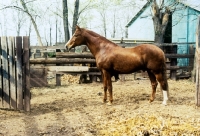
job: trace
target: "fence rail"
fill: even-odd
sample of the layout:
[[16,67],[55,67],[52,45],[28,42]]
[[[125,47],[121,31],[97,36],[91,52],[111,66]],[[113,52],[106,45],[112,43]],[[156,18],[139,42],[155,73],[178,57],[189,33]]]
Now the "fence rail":
[[[67,73],[81,74],[85,75],[88,74],[93,76],[93,77],[102,75],[95,66],[91,67],[85,66],[66,66],[62,64],[88,64],[90,65],[95,64],[95,60],[91,53],[84,53],[80,54],[61,52],[56,52],[56,58],[36,58],[38,59],[29,58],[30,54],[30,49],[35,50],[39,49],[43,49],[48,52],[48,49],[58,50],[56,49],[66,49],[62,46],[41,47],[35,46],[30,47],[29,38],[25,36],[23,37],[0,37],[0,59],[1,63],[0,72],[0,108],[3,108],[21,110],[30,111],[30,85],[33,80],[32,80],[31,76],[35,78],[37,82],[40,85],[46,78],[47,71],[45,70],[54,71],[57,73],[57,85],[61,84],[60,83],[60,74]],[[193,65],[187,66],[177,66],[177,58],[185,58],[194,59],[194,54],[176,54],[177,46],[170,43],[168,47],[166,43],[162,46],[158,45],[165,51],[165,57],[171,60],[169,64],[166,69],[171,71],[171,75],[172,77],[176,76],[176,70],[181,69],[192,69]],[[198,41],[196,43],[198,48],[196,54],[198,54],[197,57],[196,92],[196,105],[200,106],[200,87],[199,82],[200,76],[199,72],[200,68],[200,53],[199,48],[200,46],[199,41],[200,37],[198,33],[197,36]],[[126,44],[120,43],[120,46],[124,46]],[[30,68],[30,64],[35,66],[31,66],[32,70]],[[38,79],[42,79],[41,81],[37,80]],[[38,63],[40,65],[34,65]],[[38,70],[34,71],[34,68]],[[50,66],[52,64],[55,66]],[[200,31],[200,27],[198,30]],[[46,80],[44,84],[46,84]]]
[[[53,72],[57,73],[57,81],[58,81],[57,85],[60,85],[60,79],[59,74],[67,73],[70,74],[81,74],[86,75],[86,74],[94,76],[95,75],[99,76],[100,74],[99,70],[95,67],[94,66],[89,68],[88,71],[83,71],[80,67],[84,67],[86,66],[79,66],[79,67],[76,71],[74,69],[72,72],[71,68],[62,65],[65,64],[72,64],[70,65],[76,64],[80,65],[80,64],[84,65],[86,64],[90,64],[95,65],[95,60],[93,56],[90,52],[85,53],[63,52],[56,52],[55,55],[57,57],[53,58],[44,58],[32,57],[30,60],[30,64],[33,64],[37,66],[38,64],[42,65],[40,64],[48,65],[48,66],[42,66],[44,70],[46,68],[47,71],[55,71]],[[182,58],[187,58],[193,62],[192,60],[194,59],[194,53],[188,54],[177,54],[177,45],[169,43],[165,43],[167,44],[159,45],[161,44],[158,45],[165,53],[166,58],[168,59],[167,66],[167,70],[170,71],[169,76],[171,79],[175,80],[181,76],[177,77],[177,70],[182,70],[180,69],[187,70],[191,70],[193,67],[193,63],[192,63],[188,66],[177,66],[177,59]],[[40,51],[42,53],[48,52],[51,47],[49,48],[42,48],[46,50]],[[49,65],[53,65],[52,64],[56,65],[60,65],[53,68],[50,68]],[[32,47],[30,48],[35,50],[37,49],[36,47]],[[55,50],[59,50],[55,48],[57,46],[53,46]],[[182,75],[183,77],[187,77],[191,75],[188,75],[184,76]],[[125,45],[123,43],[119,45],[121,46]],[[31,68],[36,68],[35,66]],[[39,46],[38,48],[41,49]],[[45,79],[42,80],[46,80],[46,77]],[[34,55],[35,54],[31,55],[34,56]],[[62,70],[62,71],[60,70],[61,68]],[[35,80],[38,81],[38,79]]]

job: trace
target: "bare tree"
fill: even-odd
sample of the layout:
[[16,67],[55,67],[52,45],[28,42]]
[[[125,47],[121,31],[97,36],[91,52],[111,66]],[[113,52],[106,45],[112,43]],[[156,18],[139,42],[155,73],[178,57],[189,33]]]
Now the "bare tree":
[[35,1],[33,0],[34,1],[25,2],[24,0],[20,0],[20,2],[23,8],[20,7],[15,5],[13,6],[6,6],[1,9],[2,10],[7,8],[11,8],[25,12],[30,18],[35,30],[40,47],[41,46],[43,46],[40,34],[38,30],[37,25],[33,17],[29,11],[29,9],[28,9],[26,4]]
[[100,14],[102,22],[104,36],[107,37],[107,21],[106,23],[107,19],[107,14],[108,4],[109,6],[108,1],[104,0],[106,1],[102,1],[99,3],[99,7],[97,4],[98,8],[99,9],[97,9]]
[[7,25],[8,21],[6,17],[7,13],[6,14],[6,9],[5,11],[1,11],[1,13],[3,16],[3,18],[0,18],[0,22],[1,32],[0,30],[1,34],[2,35],[7,35],[7,28],[8,30],[6,23]]
[[[24,13],[25,14],[23,11],[19,10],[13,10],[13,16],[12,14],[13,18],[13,21],[17,23],[14,24],[16,25],[15,29],[16,27],[17,36],[19,36],[22,28],[24,24],[25,23],[27,18],[24,17]],[[16,0],[16,4],[18,7],[18,3]]]
[[69,29],[68,14],[68,7],[67,0],[63,0],[63,4],[62,2],[63,8],[63,21],[64,31],[65,37],[65,41],[66,43],[69,39],[70,37]]
[[37,34],[37,38],[40,46],[43,46],[40,34],[38,30],[37,25],[35,21],[29,11],[27,7],[25,2],[23,1],[25,0],[20,0],[22,6],[23,6],[25,14],[26,12],[27,14],[30,18],[35,30],[36,34]]
[[75,0],[74,6],[75,4],[74,9],[73,19],[72,30],[72,34],[73,34],[76,28],[77,22],[78,24],[79,12],[79,0]]
[[[154,39],[156,43],[163,43],[164,41],[164,37],[167,25],[168,25],[169,20],[169,16],[171,12],[170,8],[168,6],[164,6],[164,0],[162,0],[160,5],[159,7],[156,0],[153,0],[153,3],[151,7],[152,9],[152,16],[154,27],[155,38]],[[165,9],[165,10],[162,9],[166,8]]]

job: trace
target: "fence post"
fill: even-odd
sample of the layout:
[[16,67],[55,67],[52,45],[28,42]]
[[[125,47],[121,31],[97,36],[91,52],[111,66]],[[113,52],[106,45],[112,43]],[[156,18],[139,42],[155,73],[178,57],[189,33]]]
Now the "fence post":
[[[56,73],[56,86],[61,86],[61,75]],[[56,52],[60,52],[60,49],[56,49]],[[56,64],[56,66],[59,66],[61,64]]]
[[10,100],[11,98],[10,102],[11,108],[15,109],[15,110],[17,109],[16,94],[17,94],[16,90],[16,86],[17,80],[15,80],[16,71],[15,70],[15,37],[9,37],[8,40],[9,56],[9,64],[10,74],[9,72],[10,76]]
[[196,57],[195,55],[196,59],[196,94],[195,96],[196,106],[200,106],[200,80],[199,82],[200,78],[200,17],[199,15],[197,27],[196,40]]
[[16,75],[17,81],[17,107],[19,110],[23,110],[23,94],[22,79],[23,81],[22,76],[22,71],[23,73],[22,68],[22,37],[18,36],[16,38],[16,61],[17,59],[16,65],[16,69],[17,77]]
[[10,108],[10,101],[9,94],[10,96],[9,89],[9,79],[8,81],[9,77],[8,60],[8,51],[7,53],[8,49],[7,42],[7,37],[3,36],[1,39],[1,46],[2,50],[1,48],[2,54],[2,60],[3,72],[2,70],[3,76],[3,85],[2,83],[3,87],[2,85],[3,91],[3,104],[5,108]]
[[[173,80],[177,80],[176,72],[178,71],[174,70],[171,70],[170,73],[170,78]],[[170,66],[177,66],[177,58],[172,58],[170,62]],[[177,53],[177,45],[173,45],[171,48],[172,53],[178,54]]]
[[23,57],[24,69],[23,68],[24,72],[24,76],[23,77],[25,82],[23,83],[25,83],[24,88],[24,110],[26,111],[30,111],[30,62],[29,64],[30,57],[29,50],[30,52],[29,48],[30,44],[29,41],[29,37],[25,36],[23,38],[23,45],[24,53]]
[[[2,88],[3,86],[1,80],[2,82],[2,67],[0,67],[0,108],[3,108],[3,89]],[[0,38],[0,56],[2,56],[2,54],[1,49],[2,51],[1,46],[1,36]],[[2,60],[0,57],[0,62],[2,65]]]

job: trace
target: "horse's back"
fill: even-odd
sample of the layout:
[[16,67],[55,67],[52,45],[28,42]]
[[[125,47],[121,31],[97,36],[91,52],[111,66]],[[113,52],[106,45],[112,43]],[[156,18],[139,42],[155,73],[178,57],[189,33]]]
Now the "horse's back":
[[160,48],[155,45],[151,44],[142,44],[138,46],[135,48],[139,47],[138,48],[141,52],[141,54],[139,54],[143,57],[143,61],[146,63],[146,67],[149,69],[156,70],[163,69],[163,67],[165,64],[165,57],[164,53]]
[[155,71],[163,68],[163,65],[165,65],[165,57],[164,53],[160,48],[155,45],[151,44],[143,44],[136,46],[137,47],[130,48],[131,52],[137,55],[137,57],[139,57],[145,68],[155,70]]

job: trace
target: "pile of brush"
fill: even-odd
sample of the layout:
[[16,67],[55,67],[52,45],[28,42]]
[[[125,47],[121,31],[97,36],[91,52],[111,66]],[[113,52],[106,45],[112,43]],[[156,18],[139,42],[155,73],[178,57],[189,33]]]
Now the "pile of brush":
[[64,74],[63,76],[62,74],[61,81],[63,84],[70,84],[79,83],[80,76],[76,76],[68,74]]

